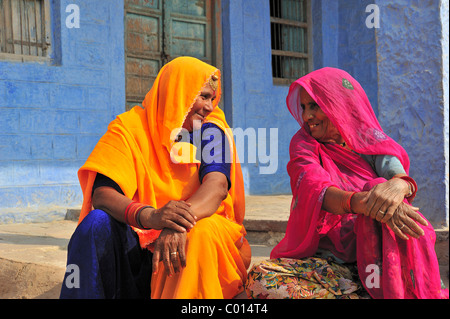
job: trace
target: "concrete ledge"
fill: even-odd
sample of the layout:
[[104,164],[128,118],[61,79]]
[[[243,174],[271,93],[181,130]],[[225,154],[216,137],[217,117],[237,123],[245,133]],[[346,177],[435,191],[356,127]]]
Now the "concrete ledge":
[[243,223],[248,233],[249,231],[260,232],[270,232],[268,231],[276,232],[280,232],[284,233],[286,231],[287,221],[288,220],[268,220],[254,219],[250,219],[248,220],[244,220],[244,222]]
[[435,248],[438,259],[441,266],[446,266],[447,268],[447,278],[449,274],[449,230],[448,228],[444,228],[442,229],[437,229],[435,230],[436,234],[436,241]]
[[25,211],[22,209],[7,209],[0,212],[0,224],[25,223],[45,223],[63,219],[66,213],[67,209],[66,207],[51,206],[53,207],[35,208],[29,208]]
[[67,211],[65,215],[65,220],[78,221],[79,219],[80,214],[81,210],[79,209],[67,209]]
[[448,241],[449,239],[449,228],[447,227],[448,228],[443,228],[435,229],[436,235],[436,241]]

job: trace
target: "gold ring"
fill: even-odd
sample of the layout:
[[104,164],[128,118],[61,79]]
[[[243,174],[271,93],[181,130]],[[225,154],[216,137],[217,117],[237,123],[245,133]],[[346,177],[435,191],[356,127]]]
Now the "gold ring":
[[170,255],[177,255],[177,252],[171,252]]
[[404,224],[400,227],[399,228],[401,231],[402,229],[405,225],[406,224]]
[[386,213],[380,210],[378,212],[382,214],[382,215],[386,215],[384,214]]

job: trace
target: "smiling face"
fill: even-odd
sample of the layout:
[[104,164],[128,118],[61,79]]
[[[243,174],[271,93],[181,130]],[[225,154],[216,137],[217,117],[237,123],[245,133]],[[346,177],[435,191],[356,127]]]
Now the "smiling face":
[[308,125],[312,136],[318,141],[324,143],[336,143],[340,144],[344,142],[342,137],[337,129],[326,115],[320,108],[316,102],[312,98],[305,89],[301,88],[300,95],[300,103],[303,111],[302,116],[305,125]]
[[215,91],[211,87],[208,83],[202,90],[200,94],[194,103],[183,124],[183,128],[184,128],[190,132],[200,129],[206,117],[212,112],[214,108],[213,103],[216,97]]

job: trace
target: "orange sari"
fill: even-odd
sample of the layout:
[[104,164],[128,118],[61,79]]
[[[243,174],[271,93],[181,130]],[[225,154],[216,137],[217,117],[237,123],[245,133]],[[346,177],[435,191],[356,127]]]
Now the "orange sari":
[[[201,90],[213,74],[219,78],[219,83],[214,104],[214,110],[205,120],[220,127],[228,137],[233,160],[230,173],[231,187],[226,198],[213,216],[200,220],[188,234],[186,249],[187,266],[179,273],[169,278],[161,263],[159,273],[152,275],[152,298],[231,298],[243,291],[251,256],[250,247],[245,237],[246,232],[242,224],[245,210],[243,179],[233,139],[223,112],[217,107],[221,94],[219,70],[199,60],[189,57],[180,57],[165,65],[159,73],[152,88],[146,96],[142,107],[137,106],[127,112],[120,115],[110,124],[106,133],[99,141],[84,165],[80,168],[78,175],[84,197],[79,223],[92,209],[92,188],[97,172],[107,176],[116,182],[128,198],[157,208],[163,206],[170,200],[184,200],[188,202],[200,185],[198,173],[200,163],[194,159],[195,145],[183,142],[174,142],[188,113]],[[139,236],[141,247],[152,250],[153,243],[161,231],[134,229]]]

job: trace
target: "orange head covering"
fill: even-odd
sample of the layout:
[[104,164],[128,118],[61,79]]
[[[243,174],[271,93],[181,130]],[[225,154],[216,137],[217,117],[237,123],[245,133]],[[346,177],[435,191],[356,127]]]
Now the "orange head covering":
[[[231,147],[233,161],[230,173],[231,187],[227,197],[216,212],[241,225],[244,217],[244,191],[242,174],[232,135],[222,110],[217,107],[221,96],[220,71],[214,67],[192,57],[179,57],[165,65],[160,71],[151,90],[147,93],[142,107],[136,106],[129,111],[118,116],[110,124],[106,133],[99,141],[84,165],[79,169],[78,176],[84,197],[79,223],[92,209],[92,188],[97,172],[107,176],[116,182],[128,198],[157,208],[163,206],[170,200],[188,200],[200,185],[198,173],[199,162],[192,159],[195,150],[193,145],[182,142],[175,142],[177,134],[181,129],[186,117],[202,89],[214,75],[218,80],[214,109],[206,119],[207,122],[212,122],[221,128],[227,136]],[[134,229],[139,235],[142,247],[147,247],[159,235],[159,231]],[[185,160],[185,150],[189,150],[190,160]]]

